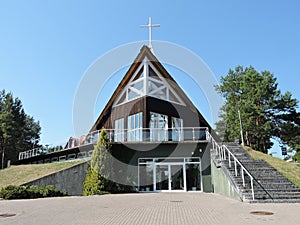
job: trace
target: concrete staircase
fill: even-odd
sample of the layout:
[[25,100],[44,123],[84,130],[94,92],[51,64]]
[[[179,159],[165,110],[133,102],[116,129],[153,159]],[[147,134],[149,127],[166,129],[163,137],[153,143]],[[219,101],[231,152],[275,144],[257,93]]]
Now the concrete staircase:
[[239,145],[235,143],[223,143],[234,155],[248,171],[252,175],[254,179],[253,183],[254,189],[254,194],[255,200],[252,199],[252,194],[250,182],[251,182],[249,177],[245,177],[245,181],[246,185],[243,187],[243,181],[241,176],[235,176],[235,170],[234,166],[229,167],[228,158],[221,161],[222,166],[226,171],[232,179],[240,193],[241,197],[243,201],[256,202],[290,202],[288,203],[299,202],[300,204],[300,189],[279,173],[279,172],[264,161],[260,160],[255,160],[251,158],[243,148]]

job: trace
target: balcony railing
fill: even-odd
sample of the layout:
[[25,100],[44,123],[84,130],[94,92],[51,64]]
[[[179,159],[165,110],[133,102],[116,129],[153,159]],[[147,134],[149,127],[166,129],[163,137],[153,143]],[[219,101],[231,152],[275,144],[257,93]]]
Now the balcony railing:
[[[169,129],[161,128],[146,128],[126,129],[120,130],[108,129],[106,130],[108,138],[111,143],[143,143],[166,142],[192,142],[207,141],[209,138],[209,131],[207,127],[186,127],[182,128],[167,128]],[[64,149],[60,151],[91,144],[95,144],[98,140],[100,135],[101,130],[97,130],[86,135],[83,135],[78,138],[76,137],[71,137],[68,141]],[[41,147],[19,153],[19,160],[25,159],[37,156],[45,153],[45,147]]]

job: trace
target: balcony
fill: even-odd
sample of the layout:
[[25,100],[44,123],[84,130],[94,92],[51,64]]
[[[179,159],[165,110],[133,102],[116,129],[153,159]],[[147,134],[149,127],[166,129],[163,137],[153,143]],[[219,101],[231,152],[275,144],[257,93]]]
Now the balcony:
[[[107,129],[106,131],[109,138],[110,143],[156,143],[197,142],[207,142],[210,136],[208,127],[185,127],[183,128],[147,128],[125,129],[121,130]],[[63,151],[87,145],[96,144],[99,138],[101,130],[97,130],[86,135],[83,135],[78,138],[76,137],[71,137],[68,141],[64,149],[59,151]],[[19,153],[19,160],[21,160],[37,156],[45,153],[45,148],[41,147],[22,152]]]

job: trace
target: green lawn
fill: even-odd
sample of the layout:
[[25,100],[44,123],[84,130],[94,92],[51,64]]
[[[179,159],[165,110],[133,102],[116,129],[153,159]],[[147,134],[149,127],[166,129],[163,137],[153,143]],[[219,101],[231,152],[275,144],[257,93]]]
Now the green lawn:
[[263,160],[265,161],[277,170],[285,177],[295,184],[297,186],[300,188],[300,166],[298,166],[294,163],[290,162],[287,162],[278,158],[273,157],[269,155],[265,154],[261,152],[255,151],[248,147],[244,147],[244,148],[248,153],[251,157],[257,160]]
[[20,185],[34,180],[42,177],[65,169],[81,163],[86,161],[84,160],[80,160],[76,161],[72,161],[60,162],[44,164],[34,164],[24,165],[12,166],[3,170],[0,170],[0,189],[8,185]]

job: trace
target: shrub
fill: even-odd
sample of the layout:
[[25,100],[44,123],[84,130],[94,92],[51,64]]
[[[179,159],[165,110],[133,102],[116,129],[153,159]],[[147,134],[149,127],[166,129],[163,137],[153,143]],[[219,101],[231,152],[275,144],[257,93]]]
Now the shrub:
[[300,163],[300,151],[298,151],[293,157],[293,158],[295,161]]
[[28,199],[39,198],[52,197],[67,196],[67,193],[56,190],[54,186],[50,185],[44,187],[40,186],[15,186],[11,185],[1,189],[0,194],[0,198],[7,199]]

